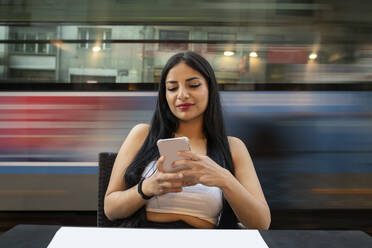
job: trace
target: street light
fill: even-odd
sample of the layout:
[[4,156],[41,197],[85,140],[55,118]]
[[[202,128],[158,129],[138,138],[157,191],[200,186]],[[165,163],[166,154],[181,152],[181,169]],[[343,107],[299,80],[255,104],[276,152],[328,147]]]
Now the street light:
[[224,51],[224,55],[226,56],[230,56],[234,55],[234,52],[232,51]]
[[254,51],[253,51],[251,52],[250,52],[249,56],[252,57],[256,58],[257,56],[258,58],[258,54]]
[[92,49],[93,52],[97,52],[101,51],[101,47],[99,46],[94,46]]
[[312,53],[309,55],[309,59],[314,60],[317,58],[317,54],[316,53]]

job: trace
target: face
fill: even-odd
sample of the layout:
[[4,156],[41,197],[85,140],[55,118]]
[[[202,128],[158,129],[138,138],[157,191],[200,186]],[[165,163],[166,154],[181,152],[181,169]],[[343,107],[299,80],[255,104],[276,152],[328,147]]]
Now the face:
[[208,85],[206,79],[197,71],[186,64],[181,62],[169,70],[165,83],[166,97],[168,105],[172,113],[181,121],[188,121],[203,117],[203,114],[207,108],[208,100]]

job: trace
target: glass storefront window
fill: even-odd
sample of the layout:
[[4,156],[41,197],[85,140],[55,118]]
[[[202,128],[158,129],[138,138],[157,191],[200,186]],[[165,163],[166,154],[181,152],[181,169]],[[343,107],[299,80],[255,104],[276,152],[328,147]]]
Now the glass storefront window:
[[175,53],[190,50],[199,53],[209,60],[215,71],[218,83],[235,85],[244,84],[286,84],[363,83],[372,81],[371,46],[367,44],[353,45],[341,43],[330,43],[314,45],[314,40],[319,39],[319,33],[306,29],[293,32],[292,28],[279,27],[274,32],[272,28],[262,28],[258,30],[239,27],[192,26],[122,25],[56,25],[39,27],[15,26],[0,26],[0,31],[9,38],[0,43],[0,82],[63,83],[159,83],[161,70],[167,59]]

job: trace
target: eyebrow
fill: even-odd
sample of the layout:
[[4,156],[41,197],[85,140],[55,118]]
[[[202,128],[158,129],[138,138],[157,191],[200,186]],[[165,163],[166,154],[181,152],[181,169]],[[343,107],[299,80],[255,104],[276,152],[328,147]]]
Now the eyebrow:
[[191,81],[195,79],[201,79],[199,77],[195,76],[196,77],[192,77],[185,80],[185,81],[189,82],[187,81]]
[[[195,76],[190,78],[189,78],[184,81],[188,82],[196,79],[198,79],[200,80],[202,78]],[[172,84],[177,83],[179,82],[175,80],[171,80],[166,82],[167,83],[171,83]]]

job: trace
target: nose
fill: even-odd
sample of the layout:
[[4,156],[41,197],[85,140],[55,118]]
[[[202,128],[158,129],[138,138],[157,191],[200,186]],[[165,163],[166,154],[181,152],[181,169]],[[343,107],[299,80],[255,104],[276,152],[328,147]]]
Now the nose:
[[180,100],[184,100],[189,98],[189,94],[186,88],[184,87],[180,87],[179,90],[177,98]]

